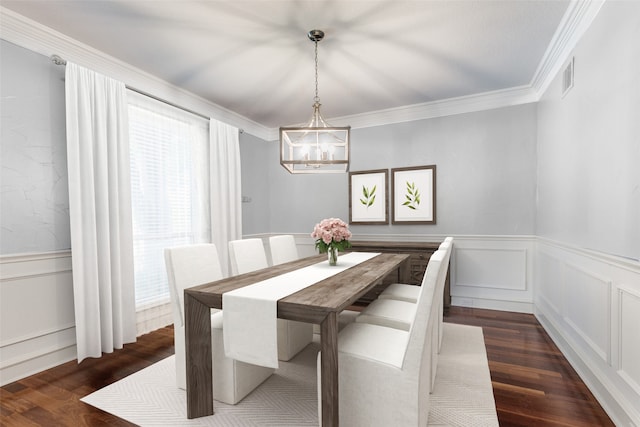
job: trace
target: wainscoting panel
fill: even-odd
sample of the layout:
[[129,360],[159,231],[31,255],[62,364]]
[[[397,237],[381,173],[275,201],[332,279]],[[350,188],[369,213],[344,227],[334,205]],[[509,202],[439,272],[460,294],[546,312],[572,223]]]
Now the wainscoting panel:
[[640,310],[640,292],[627,287],[621,286],[619,289],[620,328],[619,349],[619,374],[624,381],[640,396],[640,323],[638,323]]
[[541,250],[542,251],[538,251],[537,262],[537,266],[544,266],[544,268],[538,268],[536,283],[538,287],[536,290],[538,297],[551,307],[554,313],[564,315],[563,308],[565,305],[562,285],[563,281],[563,276],[564,266],[561,261],[549,254]]
[[451,273],[451,293],[452,305],[531,313],[533,312],[533,274],[535,238],[524,236],[455,236],[450,269]]
[[0,257],[0,384],[3,385],[32,374],[76,358],[72,273],[71,275],[71,255],[69,251],[48,253],[6,256]]
[[610,362],[611,298],[611,279],[590,272],[577,265],[568,262],[565,266],[564,307],[565,321],[604,362]]
[[617,426],[640,426],[640,338],[640,262],[582,249],[538,237],[536,254],[535,297],[535,315]]
[[526,267],[527,263],[527,249],[521,249],[471,248],[456,248],[456,285],[461,286],[515,290],[525,291],[527,287]]

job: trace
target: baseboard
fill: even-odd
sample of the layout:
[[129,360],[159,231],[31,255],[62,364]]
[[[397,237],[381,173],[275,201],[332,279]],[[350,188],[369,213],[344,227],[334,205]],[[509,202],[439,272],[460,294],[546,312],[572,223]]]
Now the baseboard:
[[77,349],[75,344],[65,347],[46,350],[37,354],[25,355],[18,360],[14,361],[9,361],[0,368],[0,387],[38,373],[77,359]]
[[533,304],[529,302],[510,301],[489,299],[452,296],[451,301],[452,306],[487,309],[493,310],[514,312],[531,314],[533,311]]

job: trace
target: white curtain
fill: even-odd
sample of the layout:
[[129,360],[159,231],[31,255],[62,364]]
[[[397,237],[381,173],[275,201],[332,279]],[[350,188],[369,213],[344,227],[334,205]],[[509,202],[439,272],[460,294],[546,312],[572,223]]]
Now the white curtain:
[[136,339],[132,230],[126,90],[124,84],[68,62],[66,68],[66,122],[73,279],[78,363],[87,357],[100,357],[102,352],[109,353]]
[[211,195],[210,199],[211,207],[211,219],[212,241],[217,247],[224,274],[228,276],[229,270],[228,241],[242,238],[241,183],[241,173],[239,143],[239,129],[210,118],[210,135]]

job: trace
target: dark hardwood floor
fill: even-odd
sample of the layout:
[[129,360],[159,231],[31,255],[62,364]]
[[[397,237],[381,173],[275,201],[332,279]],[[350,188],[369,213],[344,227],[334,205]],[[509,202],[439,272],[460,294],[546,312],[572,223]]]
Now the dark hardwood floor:
[[483,330],[500,426],[610,426],[614,425],[602,408],[533,315],[489,310],[456,307],[452,307],[444,321],[454,323],[481,326]]
[[[487,310],[452,307],[444,321],[483,327],[500,426],[609,426],[613,424],[586,387],[532,315]],[[132,424],[80,402],[80,398],[88,394],[173,354],[173,328],[167,327],[140,337],[138,341],[100,359],[88,359],[79,364],[73,361],[13,383],[0,388],[0,426],[128,426]]]
[[0,426],[11,426],[133,426],[133,424],[79,401],[79,399],[173,354],[173,327],[169,326],[139,337],[136,343],[125,345],[123,349],[105,355],[99,359],[86,359],[80,364],[72,361],[5,386],[0,389]]

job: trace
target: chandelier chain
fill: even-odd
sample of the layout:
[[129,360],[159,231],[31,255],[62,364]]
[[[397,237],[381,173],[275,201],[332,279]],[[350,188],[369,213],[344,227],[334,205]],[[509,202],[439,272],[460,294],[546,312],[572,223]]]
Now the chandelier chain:
[[315,43],[315,92],[314,102],[319,104],[320,97],[319,99],[318,92],[318,43],[316,40]]

